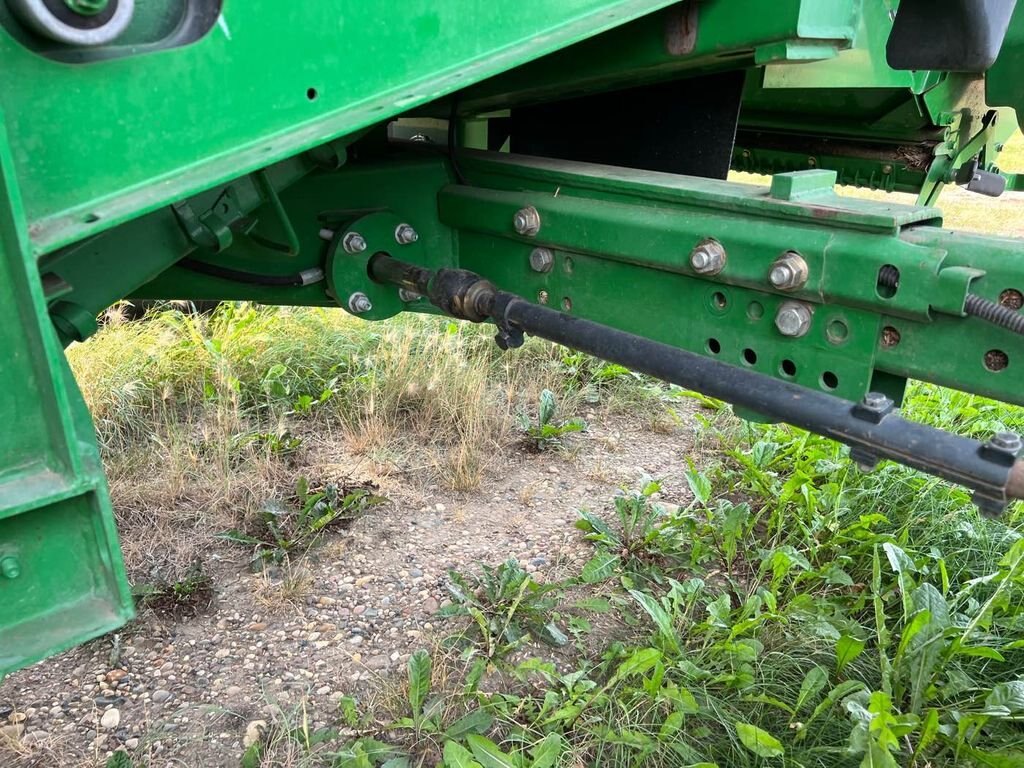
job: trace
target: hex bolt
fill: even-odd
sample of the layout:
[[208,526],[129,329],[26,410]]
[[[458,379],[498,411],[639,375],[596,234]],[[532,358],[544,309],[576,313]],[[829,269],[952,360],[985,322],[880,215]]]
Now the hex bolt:
[[356,254],[366,251],[367,245],[366,241],[362,235],[356,232],[347,232],[343,238],[342,243],[343,248],[347,253]]
[[329,242],[333,239],[335,235],[335,231],[329,228],[321,228],[318,233],[319,238],[325,241]]
[[19,577],[21,573],[21,569],[19,561],[14,556],[0,557],[0,575],[9,579],[15,579]]
[[372,304],[368,296],[365,293],[357,292],[350,295],[348,302],[348,309],[354,314],[361,314],[372,310]]
[[777,289],[789,291],[801,288],[807,281],[809,272],[807,263],[800,254],[790,250],[778,258],[771,266],[768,277],[771,285]]
[[873,411],[880,412],[886,410],[891,403],[890,399],[884,394],[877,392],[868,392],[864,397],[861,404],[866,408]]
[[396,228],[394,234],[395,239],[398,244],[403,245],[411,244],[417,241],[419,236],[415,229],[410,225],[406,223],[401,223]]
[[421,294],[406,288],[399,288],[398,295],[401,301],[406,302],[411,302],[416,301],[422,298]]
[[553,252],[549,249],[541,247],[533,249],[530,254],[529,260],[531,268],[536,272],[543,273],[550,272],[553,266],[554,260]]
[[726,252],[723,246],[716,240],[709,238],[698,244],[690,254],[690,265],[696,273],[706,275],[715,275],[722,271],[726,263]]
[[807,305],[797,302],[785,302],[780,306],[775,318],[775,325],[779,332],[784,336],[796,338],[804,336],[810,330],[812,311]]
[[992,447],[1004,452],[1017,454],[1024,446],[1020,436],[1011,432],[1000,432],[993,435],[989,442]]
[[539,233],[541,226],[541,220],[539,212],[532,206],[527,206],[517,211],[514,216],[513,221],[514,228],[517,233],[521,235],[531,237],[535,236]]

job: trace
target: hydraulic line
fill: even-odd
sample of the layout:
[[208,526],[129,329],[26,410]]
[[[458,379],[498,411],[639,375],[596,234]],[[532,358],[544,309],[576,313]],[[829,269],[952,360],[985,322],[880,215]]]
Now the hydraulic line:
[[370,261],[369,272],[374,281],[398,285],[427,296],[431,302],[452,316],[475,321],[493,319],[499,330],[499,344],[517,347],[524,331],[653,376],[750,409],[764,415],[843,442],[855,450],[858,462],[868,464],[887,458],[974,489],[976,501],[985,512],[1000,511],[1009,498],[1024,498],[1024,460],[1017,459],[1021,443],[1015,435],[1003,434],[986,444],[899,417],[890,399],[872,392],[859,404],[705,357],[697,354],[535,304],[513,294],[502,292],[482,277],[464,270],[443,269],[436,272],[396,260],[380,252]]
[[270,275],[238,270],[187,257],[178,261],[175,265],[187,270],[201,274],[243,284],[263,286],[304,286],[319,282],[324,279],[324,271],[319,268],[313,268],[289,275]]

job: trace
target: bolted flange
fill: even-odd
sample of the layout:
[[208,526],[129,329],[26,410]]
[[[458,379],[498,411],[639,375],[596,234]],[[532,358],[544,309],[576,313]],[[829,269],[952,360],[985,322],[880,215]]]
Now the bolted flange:
[[541,227],[541,220],[539,212],[532,206],[528,206],[519,210],[514,214],[513,221],[514,228],[517,233],[524,236],[532,237],[538,234]]
[[806,284],[809,273],[808,265],[801,255],[794,251],[788,251],[773,262],[769,271],[768,278],[771,285],[778,290],[789,291],[799,289]]
[[812,311],[808,305],[799,302],[787,301],[780,306],[775,318],[775,326],[783,336],[798,338],[806,335],[811,326]]
[[697,274],[713,275],[722,271],[726,263],[727,255],[723,245],[713,238],[708,238],[697,245],[690,254],[690,265]]

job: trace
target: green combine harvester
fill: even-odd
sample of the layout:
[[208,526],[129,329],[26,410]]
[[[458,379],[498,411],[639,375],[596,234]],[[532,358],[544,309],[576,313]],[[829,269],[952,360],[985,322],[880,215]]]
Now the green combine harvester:
[[[1024,405],[1024,240],[976,236],[943,229],[938,197],[948,184],[991,197],[1024,189],[1024,178],[999,167],[999,154],[1024,108],[1024,4],[1011,0],[412,0],[387,4],[361,0],[0,0],[0,305],[8,317],[0,332],[0,675],[121,626],[133,612],[93,426],[62,349],[97,332],[97,314],[118,299],[250,300],[267,304],[329,306],[375,321],[411,310],[494,324],[497,344],[511,351],[531,333],[733,403],[747,417],[791,423],[846,443],[862,468],[894,460],[970,488],[980,509],[993,515],[1024,494],[1022,441],[1006,432],[978,441],[907,421],[898,410],[909,377]],[[838,195],[836,184],[917,194],[916,206]],[[764,186],[725,181],[730,169],[771,176]]]

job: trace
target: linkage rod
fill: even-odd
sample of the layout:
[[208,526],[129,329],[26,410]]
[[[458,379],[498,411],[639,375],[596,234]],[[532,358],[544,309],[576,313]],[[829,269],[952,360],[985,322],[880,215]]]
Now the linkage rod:
[[796,385],[532,303],[516,295],[500,291],[485,279],[465,270],[442,269],[435,272],[401,262],[381,252],[371,260],[369,272],[373,279],[414,289],[427,296],[434,305],[457,318],[476,320],[490,318],[498,326],[500,342],[515,347],[524,331],[678,385],[748,408],[773,420],[780,420],[849,445],[858,463],[872,465],[880,459],[889,459],[973,489],[978,506],[985,512],[1000,512],[1008,499],[1024,498],[1024,460],[1018,459],[1022,447],[1016,435],[1000,434],[986,444],[903,418],[896,413],[893,402],[883,395],[870,392],[860,404]]

